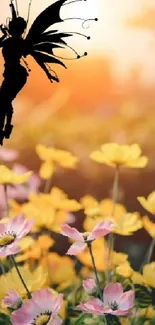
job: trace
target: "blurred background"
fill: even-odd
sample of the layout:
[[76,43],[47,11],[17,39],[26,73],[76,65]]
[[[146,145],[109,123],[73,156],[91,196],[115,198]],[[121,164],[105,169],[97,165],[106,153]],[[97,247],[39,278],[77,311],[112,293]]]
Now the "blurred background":
[[[27,83],[14,102],[14,128],[11,141],[6,140],[4,146],[8,148],[17,149],[20,154],[20,162],[31,169],[38,170],[40,162],[35,153],[35,146],[39,143],[70,151],[81,159],[77,171],[59,171],[54,177],[53,183],[67,192],[70,196],[78,199],[86,194],[91,194],[98,199],[110,197],[113,179],[113,169],[99,165],[89,160],[90,152],[106,142],[116,142],[124,144],[138,143],[141,147],[144,154],[149,157],[149,166],[143,170],[123,170],[120,176],[120,186],[119,201],[127,206],[129,211],[139,210],[143,216],[145,212],[140,206],[136,199],[137,196],[147,195],[154,189],[155,171],[155,87],[155,0],[88,0],[66,5],[61,10],[61,18],[69,17],[98,18],[98,22],[92,21],[83,28],[80,20],[72,20],[56,26],[62,31],[74,31],[84,33],[91,36],[91,41],[76,35],[68,42],[82,55],[86,50],[89,55],[79,60],[67,61],[67,70],[58,66],[53,66],[59,77],[60,83],[51,84],[44,73],[32,59],[28,57],[27,61],[31,70]],[[29,26],[40,12],[54,1],[50,0],[39,1],[33,0],[31,8]],[[0,22],[4,24],[10,15],[9,0],[1,0]],[[19,11],[21,16],[27,18],[29,0],[18,0]],[[142,230],[135,234],[135,244],[138,239],[142,245],[144,240]],[[0,78],[2,82],[3,64],[3,59],[1,55],[0,60]],[[146,243],[150,241],[149,235],[145,234]],[[66,53],[67,57],[74,57],[72,53]]]

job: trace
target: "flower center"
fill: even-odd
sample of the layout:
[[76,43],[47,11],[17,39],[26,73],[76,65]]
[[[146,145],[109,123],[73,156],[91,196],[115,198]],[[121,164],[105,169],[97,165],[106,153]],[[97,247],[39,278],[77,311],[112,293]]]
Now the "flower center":
[[84,240],[87,241],[87,237],[88,237],[90,233],[89,232],[86,232],[82,233]]
[[50,315],[40,315],[37,319],[35,323],[35,325],[47,325],[50,319]]
[[109,304],[112,310],[117,310],[118,309],[118,305],[116,301],[112,302]]
[[7,234],[6,234],[1,237],[0,238],[0,247],[6,246],[14,242],[15,238],[15,235]]

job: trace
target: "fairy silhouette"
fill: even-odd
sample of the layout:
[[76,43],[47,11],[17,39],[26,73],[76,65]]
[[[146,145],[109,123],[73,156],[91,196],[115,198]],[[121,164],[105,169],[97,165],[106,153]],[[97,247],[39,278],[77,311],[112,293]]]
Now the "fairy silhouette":
[[[59,30],[49,30],[47,29],[56,23],[60,23],[66,20],[73,19],[80,19],[84,23],[89,20],[98,20],[96,19],[89,19],[85,20],[81,18],[74,18],[60,19],[60,10],[62,6],[68,4],[80,1],[87,1],[85,0],[75,0],[68,2],[65,0],[58,0],[45,9],[34,21],[26,37],[23,36],[26,29],[28,20],[26,21],[21,17],[20,17],[18,13],[17,0],[16,3],[16,9],[13,0],[11,0],[10,6],[12,14],[12,18],[7,26],[0,25],[0,29],[3,35],[0,39],[0,46],[2,49],[2,53],[5,63],[5,67],[3,75],[4,77],[0,90],[0,144],[3,145],[3,138],[9,139],[13,128],[12,122],[13,110],[12,102],[26,83],[30,71],[26,62],[24,59],[27,55],[31,55],[44,71],[51,82],[55,81],[59,82],[58,77],[48,64],[54,63],[59,64],[66,68],[65,64],[60,59],[65,59],[54,54],[53,50],[57,48],[64,48],[68,47],[69,49],[73,50],[76,55],[76,60],[86,55],[86,52],[81,56],[70,46],[63,39],[74,35],[75,34],[83,36],[90,40],[90,37],[80,33],[74,32],[59,32]],[[30,0],[28,17],[30,13],[30,6],[33,0]],[[21,63],[23,59],[25,66]]]

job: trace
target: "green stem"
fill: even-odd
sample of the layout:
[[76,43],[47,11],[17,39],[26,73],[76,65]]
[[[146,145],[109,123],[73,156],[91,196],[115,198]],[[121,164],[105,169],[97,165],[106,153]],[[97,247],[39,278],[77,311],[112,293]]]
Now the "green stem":
[[146,254],[145,255],[144,259],[140,267],[139,272],[142,272],[143,267],[145,264],[149,264],[150,262],[153,251],[155,244],[155,238],[153,238],[150,245],[148,250]]
[[15,260],[14,255],[11,255],[10,258],[14,267],[15,267],[21,281],[27,293],[29,299],[33,298],[32,297],[32,296],[25,283],[18,268],[17,264]]
[[154,249],[155,243],[155,238],[153,238],[150,245],[147,256],[147,264],[149,264],[151,259],[152,254]]
[[117,165],[115,171],[115,175],[113,184],[112,197],[113,204],[112,207],[112,213],[111,211],[112,216],[114,216],[116,205],[118,196],[118,192],[119,176],[119,165]]
[[[28,289],[21,275],[16,262],[14,256],[15,255],[10,255],[10,260],[11,258],[12,263],[16,270],[23,285],[26,290],[29,300],[30,299],[32,298],[31,294]],[[8,202],[7,189],[7,185],[4,185],[4,190],[5,194],[6,206],[7,216],[9,219],[9,207]]]
[[[112,197],[112,209],[111,216],[114,217],[117,200],[118,194],[119,175],[119,165],[117,165],[115,171],[115,175],[113,184]],[[110,281],[111,276],[110,274],[111,262],[111,258],[112,252],[114,249],[114,234],[111,232],[109,236],[108,243],[109,249],[108,264],[107,281],[105,282],[109,283]]]
[[105,323],[105,325],[108,325],[106,318],[106,317],[107,316],[103,315]]
[[87,242],[88,249],[91,257],[93,267],[96,279],[96,283],[98,291],[101,301],[103,301],[103,298],[100,286],[100,284],[97,271],[94,258],[92,250],[92,247],[91,242]]
[[7,189],[7,184],[4,184],[4,193],[5,197],[6,211],[6,218],[9,217],[9,206],[8,202]]

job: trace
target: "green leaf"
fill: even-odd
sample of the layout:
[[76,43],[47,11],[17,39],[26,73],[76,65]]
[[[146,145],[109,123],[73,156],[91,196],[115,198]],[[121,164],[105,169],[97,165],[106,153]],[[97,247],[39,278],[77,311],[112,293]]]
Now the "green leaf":
[[152,293],[148,291],[148,289],[146,287],[138,285],[135,285],[135,297],[138,303],[138,306],[141,308],[146,308],[151,305],[152,305]]
[[106,315],[107,324],[110,325],[121,325],[121,324],[118,317],[113,315],[108,315],[110,314]]
[[7,325],[11,325],[10,318],[8,315],[1,313],[0,314],[0,324]]

